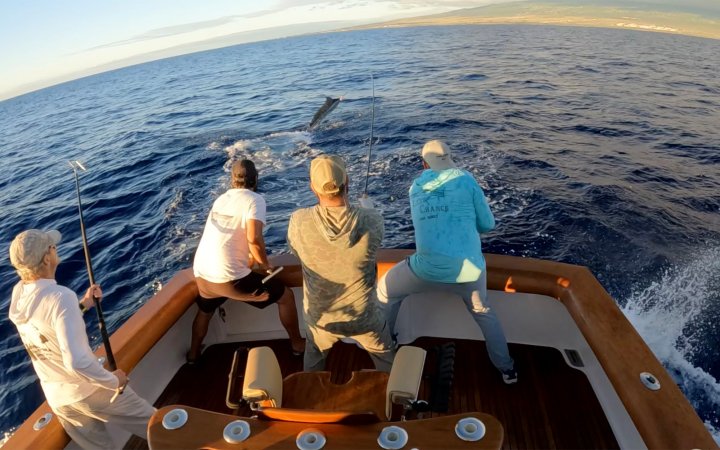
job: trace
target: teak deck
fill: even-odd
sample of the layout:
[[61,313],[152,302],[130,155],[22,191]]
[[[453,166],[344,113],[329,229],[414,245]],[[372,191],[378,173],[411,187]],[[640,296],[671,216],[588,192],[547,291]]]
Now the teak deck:
[[[567,365],[559,351],[552,348],[510,344],[511,354],[515,360],[520,382],[514,385],[505,385],[498,371],[492,366],[487,355],[484,342],[435,338],[421,338],[412,344],[429,350],[418,398],[429,400],[431,396],[431,381],[436,372],[437,346],[454,341],[456,348],[453,379],[447,413],[426,412],[423,417],[479,411],[493,415],[503,424],[505,434],[504,449],[540,448],[619,448],[618,444],[588,380],[582,372]],[[207,348],[196,365],[182,367],[155,403],[156,408],[175,403],[222,413],[248,416],[251,412],[245,407],[233,411],[225,405],[228,376],[234,351],[239,348],[267,345],[273,349],[280,363],[283,376],[302,370],[302,357],[292,356],[288,340],[275,340],[214,345]],[[332,372],[331,380],[339,384],[349,380],[352,371],[374,368],[366,352],[354,345],[342,343],[334,347],[329,356],[326,369]],[[133,437],[125,448],[147,448],[145,441]],[[241,361],[240,376],[243,372],[245,361]]]

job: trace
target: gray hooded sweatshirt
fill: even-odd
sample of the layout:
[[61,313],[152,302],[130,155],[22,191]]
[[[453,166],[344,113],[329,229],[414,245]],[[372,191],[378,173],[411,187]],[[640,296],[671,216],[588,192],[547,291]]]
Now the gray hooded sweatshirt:
[[376,270],[376,255],[384,234],[383,217],[375,210],[353,206],[329,207],[316,206],[295,211],[291,216],[288,231],[288,242],[293,252],[300,260],[302,265],[305,320],[310,324],[333,333],[350,336],[381,329],[385,321],[375,294]]

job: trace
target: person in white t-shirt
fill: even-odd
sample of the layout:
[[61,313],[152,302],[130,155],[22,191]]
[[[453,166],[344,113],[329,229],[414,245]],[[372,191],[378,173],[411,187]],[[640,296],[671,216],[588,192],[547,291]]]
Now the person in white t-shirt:
[[[278,304],[279,318],[289,336],[293,353],[300,356],[305,350],[305,341],[300,334],[295,299],[292,291],[275,277],[264,284],[261,280],[274,269],[268,261],[262,232],[266,219],[266,206],[264,198],[256,192],[258,173],[252,161],[244,159],[233,163],[231,171],[231,188],[215,200],[210,212],[194,259],[193,268],[200,296],[196,299],[198,310],[193,324],[190,350],[187,354],[187,362],[192,364],[197,361],[214,311],[228,299],[242,301],[258,308],[264,308],[274,303]],[[257,272],[250,269],[257,265]]]
[[[126,385],[129,379],[121,369],[111,372],[104,369],[90,348],[82,313],[94,305],[93,296],[103,297],[99,284],[91,286],[80,301],[74,292],[56,282],[55,273],[60,261],[56,247],[62,237],[57,230],[45,231],[31,229],[17,235],[10,246],[10,259],[21,280],[14,286],[9,311],[9,318],[15,325],[32,362],[49,405],[72,440],[85,449],[109,449],[118,447],[112,440],[105,427],[106,422],[113,423],[140,437],[147,439],[147,424],[155,409]],[[112,403],[111,399],[117,390],[124,387],[124,392]]]

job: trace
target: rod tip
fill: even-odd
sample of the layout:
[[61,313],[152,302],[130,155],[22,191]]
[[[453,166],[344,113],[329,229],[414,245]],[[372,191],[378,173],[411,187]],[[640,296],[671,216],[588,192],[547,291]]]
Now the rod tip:
[[80,161],[76,160],[71,160],[70,162],[69,160],[69,164],[73,170],[79,168],[84,171],[86,171],[87,170],[83,164]]

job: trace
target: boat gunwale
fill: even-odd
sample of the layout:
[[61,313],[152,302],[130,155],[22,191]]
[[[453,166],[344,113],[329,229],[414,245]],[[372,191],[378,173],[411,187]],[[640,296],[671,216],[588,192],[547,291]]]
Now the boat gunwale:
[[[486,254],[488,273],[488,289],[503,291],[510,288],[517,292],[545,295],[556,299],[563,303],[587,341],[648,448],[716,448],[717,445],[690,403],[615,302],[587,267],[537,259],[503,255]],[[162,337],[192,305],[197,294],[197,289],[191,269],[185,269],[176,274],[158,293],[151,298],[110,337],[118,367],[129,373]],[[20,426],[6,444],[7,448],[64,448],[70,440],[56,418],[40,431],[33,431],[35,421],[51,410],[46,401]],[[302,287],[302,272],[297,258],[291,255],[278,255],[271,258],[274,265],[286,268],[277,276],[290,287]],[[378,279],[398,262],[408,257],[414,250],[381,249],[378,254]],[[651,372],[663,387],[657,391],[651,391],[642,384],[640,377],[641,372]],[[95,353],[99,356],[105,355],[100,347]]]

